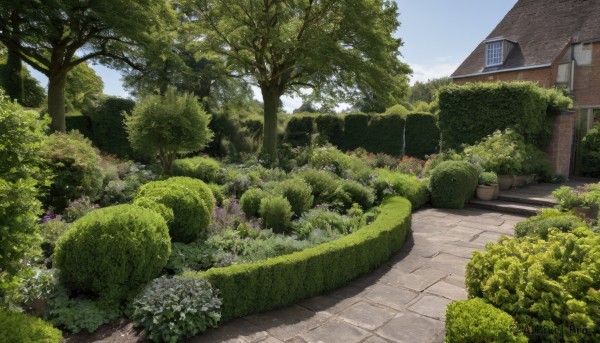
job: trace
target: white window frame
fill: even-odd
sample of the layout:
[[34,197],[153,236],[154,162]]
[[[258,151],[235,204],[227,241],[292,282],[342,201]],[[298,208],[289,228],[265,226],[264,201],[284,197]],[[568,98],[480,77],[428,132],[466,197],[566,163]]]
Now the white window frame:
[[486,43],[486,55],[485,66],[488,67],[498,66],[503,64],[503,50],[504,42],[501,40],[497,41],[494,41]]

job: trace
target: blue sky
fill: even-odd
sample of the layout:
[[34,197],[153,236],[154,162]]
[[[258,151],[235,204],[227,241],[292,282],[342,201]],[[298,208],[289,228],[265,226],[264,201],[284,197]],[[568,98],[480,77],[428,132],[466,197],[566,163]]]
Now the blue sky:
[[[518,0],[396,0],[399,8],[401,25],[396,35],[404,41],[404,45],[401,49],[402,60],[410,65],[414,72],[411,79],[411,83],[450,75],[476,46],[480,42],[487,36]],[[119,72],[107,68],[100,65],[92,66],[103,79],[104,83],[104,90],[106,94],[128,97],[129,95],[122,87]],[[284,108],[289,112],[301,104],[300,98],[283,97]],[[43,85],[47,85],[47,79],[39,73],[33,73]]]

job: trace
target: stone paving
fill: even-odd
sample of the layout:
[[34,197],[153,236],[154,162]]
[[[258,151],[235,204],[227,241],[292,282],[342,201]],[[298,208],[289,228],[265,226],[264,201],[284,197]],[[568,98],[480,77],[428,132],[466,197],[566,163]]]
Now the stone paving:
[[487,242],[494,242],[503,235],[512,235],[514,225],[525,217],[469,208],[462,210],[424,209],[414,213],[412,230],[402,250],[383,266],[371,273],[334,292],[308,299],[292,306],[238,319],[191,339],[190,343],[238,342],[243,343],[309,343],[314,342],[373,343],[396,342],[424,343],[444,341],[444,321],[446,305],[454,300],[465,299],[467,295],[464,285],[465,266],[474,250],[482,250]]

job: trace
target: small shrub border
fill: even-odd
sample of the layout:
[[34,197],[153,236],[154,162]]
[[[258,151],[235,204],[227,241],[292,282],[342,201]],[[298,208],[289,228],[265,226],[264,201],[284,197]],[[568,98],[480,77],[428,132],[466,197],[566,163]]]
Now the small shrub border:
[[202,272],[186,272],[181,277],[187,278],[207,278],[213,286],[219,290],[222,298],[222,322],[228,320],[290,304],[302,299],[342,286],[351,280],[379,266],[402,247],[407,233],[411,226],[411,203],[402,197],[392,197],[385,200],[381,206],[381,213],[374,222],[340,239],[298,252],[251,264],[235,265],[223,268],[215,268]]

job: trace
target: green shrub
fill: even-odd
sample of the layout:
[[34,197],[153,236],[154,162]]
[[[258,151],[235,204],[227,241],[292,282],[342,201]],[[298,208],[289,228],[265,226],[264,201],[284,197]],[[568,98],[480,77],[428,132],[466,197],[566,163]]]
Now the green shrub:
[[194,158],[178,159],[173,164],[173,175],[178,176],[185,176],[199,179],[208,183],[218,183],[218,176],[221,166],[219,162],[209,157],[192,157]]
[[532,144],[525,144],[523,155],[522,168],[522,174],[536,174],[540,180],[551,180],[553,174],[551,165],[547,154]]
[[581,147],[581,160],[582,164],[581,171],[583,175],[594,177],[600,177],[600,124],[596,123],[590,131],[588,131],[582,140]]
[[406,125],[404,141],[405,141],[405,155],[416,157],[422,159],[428,156],[439,152],[440,138],[440,132],[437,124],[437,120],[434,115],[427,113],[410,113],[406,118]]
[[57,241],[54,262],[61,271],[60,278],[64,285],[73,290],[92,292],[108,299],[122,300],[146,282],[157,276],[166,263],[170,253],[170,240],[167,227],[163,218],[155,212],[140,207],[129,205],[119,205],[94,211],[72,224],[71,228]]
[[172,164],[179,154],[197,152],[204,148],[212,138],[212,132],[207,128],[211,117],[203,111],[197,98],[190,94],[178,95],[174,88],[169,88],[164,95],[156,95],[148,97],[136,105],[131,115],[126,117],[125,122],[129,140],[133,149],[149,156],[156,156],[160,159],[164,175],[172,175]]
[[172,178],[167,180],[151,182],[141,187],[134,201],[134,205],[140,206],[152,209],[161,214],[167,222],[171,239],[175,242],[181,242],[185,243],[190,242],[204,234],[210,224],[211,216],[211,207],[214,203],[206,203],[196,188],[181,182],[173,182]]
[[400,104],[397,104],[387,109],[385,112],[386,115],[395,115],[402,116],[404,119],[409,114],[409,110],[404,106]]
[[88,139],[93,140],[94,137],[93,132],[91,120],[88,116],[80,115],[66,115],[65,119],[66,127],[67,132],[73,131],[77,131],[81,133],[85,137]]
[[463,144],[472,144],[497,130],[504,130],[510,127],[525,137],[525,141],[541,147],[545,146],[551,134],[551,122],[548,112],[563,109],[570,105],[570,101],[563,96],[558,94],[556,90],[546,90],[531,82],[512,82],[508,83],[471,83],[464,85],[451,85],[439,90],[439,105],[440,109],[439,120],[443,149],[458,148]]
[[312,139],[312,135],[315,130],[314,117],[309,115],[301,116],[295,115],[288,121],[285,132],[284,137],[284,141],[292,146],[305,146],[310,145]]
[[310,185],[302,179],[292,179],[277,183],[274,188],[274,193],[283,197],[288,200],[296,217],[298,217],[303,213],[307,211],[312,207],[314,199]]
[[53,327],[49,324],[38,318],[29,316],[23,313],[7,312],[0,308],[0,337],[0,343],[58,343],[62,342],[62,335],[61,331]]
[[48,220],[40,225],[40,232],[42,237],[42,241],[41,246],[43,253],[44,257],[49,258],[54,252],[56,241],[71,227],[68,223],[62,220],[57,218],[57,219]]
[[292,227],[294,232],[301,238],[306,239],[315,230],[321,230],[327,232],[333,232],[341,234],[347,234],[356,230],[361,222],[349,217],[341,215],[338,213],[316,208],[304,213],[301,218],[293,223]]
[[325,292],[344,285],[353,279],[372,270],[388,260],[390,256],[401,248],[410,226],[411,211],[409,201],[399,198],[389,198],[381,207],[381,213],[373,223],[339,239],[294,253],[250,264],[235,265],[224,268],[214,268],[205,272],[186,272],[184,276],[194,278],[207,278],[214,287],[219,289],[223,300],[222,311],[222,320],[226,321],[239,317],[294,303],[299,300]]
[[214,197],[216,205],[220,207],[223,203],[224,199],[222,188],[220,185],[214,183],[211,183],[207,184],[208,187],[211,191]]
[[358,182],[350,180],[344,180],[339,183],[338,189],[349,196],[349,201],[344,201],[344,209],[348,209],[351,208],[353,203],[356,203],[361,206],[361,208],[365,210],[370,208],[374,204],[375,196],[373,192],[370,188],[365,186]]
[[486,137],[480,142],[474,145],[464,147],[464,155],[472,161],[479,164],[485,170],[492,171],[500,175],[512,175],[521,173],[525,150],[525,144],[522,136],[512,130],[507,130],[504,132],[496,131],[491,135]]
[[375,153],[384,153],[399,156],[404,154],[404,132],[405,120],[403,116],[394,114],[378,115],[373,116],[367,128],[367,137],[363,146],[367,151]]
[[447,306],[446,315],[446,343],[480,343],[509,342],[516,343],[518,342],[527,343],[528,339],[519,331],[516,323],[510,315],[478,298],[468,300],[456,301]]
[[523,221],[516,224],[515,227],[515,237],[533,236],[546,239],[551,228],[556,228],[563,232],[569,232],[580,227],[587,227],[586,223],[579,217],[569,212],[563,212],[553,209],[543,209],[540,213],[535,216],[528,218]]
[[487,302],[511,315],[533,341],[563,342],[600,342],[600,332],[597,327],[600,322],[600,300],[598,293],[600,280],[600,236],[585,228],[578,228],[566,234],[555,229],[549,233],[547,241],[532,236],[514,239],[502,237],[497,244],[488,243],[484,252],[476,251],[466,268],[466,284],[469,296],[482,298]]
[[427,188],[427,184],[419,180],[416,176],[398,173],[384,169],[378,171],[380,179],[386,182],[391,187],[395,194],[405,197],[411,202],[414,210],[421,208],[424,205],[429,202],[430,195]]
[[99,193],[103,185],[103,174],[100,165],[100,158],[96,150],[91,146],[91,142],[75,131],[68,134],[60,133],[53,133],[48,139],[43,149],[42,153],[48,164],[48,167],[54,174],[46,202],[51,206],[60,211],[66,208],[70,201],[86,196],[94,199]]
[[129,142],[124,122],[125,114],[130,115],[135,105],[134,100],[110,96],[102,98],[92,109],[89,113],[84,113],[90,117],[93,136],[92,141],[102,151],[124,158],[133,158],[133,150]]
[[64,220],[69,223],[73,222],[99,207],[92,202],[89,197],[84,196],[84,197],[75,200],[70,202],[67,208],[64,210],[63,215]]
[[344,118],[339,115],[324,114],[318,116],[314,119],[318,132],[321,138],[340,148],[341,148],[343,144],[344,134]]
[[258,217],[261,201],[261,200],[267,196],[266,192],[260,189],[256,188],[251,188],[242,195],[240,199],[240,206],[243,212],[249,217]]
[[367,130],[371,116],[366,114],[358,113],[349,114],[344,117],[344,134],[343,145],[340,149],[347,150],[354,150],[360,147],[364,147],[367,142]]
[[178,187],[182,187],[186,188],[188,192],[194,192],[198,194],[205,204],[210,213],[215,209],[215,199],[213,194],[210,188],[207,184],[200,180],[195,179],[188,177],[172,177],[163,181],[169,186]]
[[475,166],[468,162],[458,161],[447,161],[441,163],[433,170],[430,181],[432,203],[434,207],[443,208],[463,208],[473,196],[477,185],[479,172]]
[[133,301],[134,310],[132,318],[135,326],[143,328],[145,337],[156,343],[165,342],[169,343],[178,341],[182,339],[194,336],[211,327],[216,327],[220,317],[220,300],[208,281],[201,279],[177,278],[157,278]]
[[329,171],[339,176],[345,175],[351,167],[352,162],[350,157],[333,147],[329,146],[327,147],[321,147],[313,150],[308,163],[310,167]]
[[271,229],[275,232],[281,232],[286,231],[289,227],[291,222],[291,218],[293,214],[292,208],[288,200],[280,196],[271,196],[262,199],[260,204],[259,213],[263,221],[263,224],[266,229]]
[[498,176],[493,172],[482,172],[479,176],[478,180],[478,184],[481,185],[493,185],[498,183]]
[[337,187],[339,178],[331,172],[324,170],[318,170],[309,168],[298,171],[297,175],[309,184],[316,204],[322,204],[328,202],[329,196],[334,193]]

